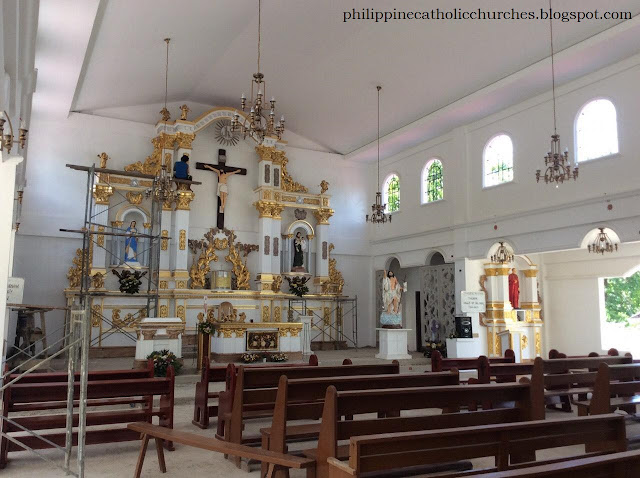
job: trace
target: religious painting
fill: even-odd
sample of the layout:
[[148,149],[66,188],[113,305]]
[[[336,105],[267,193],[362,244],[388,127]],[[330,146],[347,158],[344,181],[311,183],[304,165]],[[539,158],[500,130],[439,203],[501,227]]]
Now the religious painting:
[[248,331],[246,338],[246,351],[276,351],[279,349],[278,342],[278,331],[263,332],[255,331]]

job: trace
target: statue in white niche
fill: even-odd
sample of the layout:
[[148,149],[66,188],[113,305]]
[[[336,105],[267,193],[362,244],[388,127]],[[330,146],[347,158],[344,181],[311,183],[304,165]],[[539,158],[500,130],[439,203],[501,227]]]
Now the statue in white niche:
[[380,320],[382,328],[402,328],[401,302],[403,293],[407,291],[407,286],[406,282],[400,283],[393,272],[385,270],[382,282],[382,289],[383,309]]

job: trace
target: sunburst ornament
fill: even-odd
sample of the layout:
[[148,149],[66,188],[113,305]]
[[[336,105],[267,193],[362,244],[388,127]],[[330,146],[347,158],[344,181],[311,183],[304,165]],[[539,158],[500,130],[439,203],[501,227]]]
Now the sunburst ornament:
[[238,143],[239,139],[239,135],[232,129],[231,121],[227,119],[218,120],[215,126],[216,139],[221,145],[226,146],[234,146]]

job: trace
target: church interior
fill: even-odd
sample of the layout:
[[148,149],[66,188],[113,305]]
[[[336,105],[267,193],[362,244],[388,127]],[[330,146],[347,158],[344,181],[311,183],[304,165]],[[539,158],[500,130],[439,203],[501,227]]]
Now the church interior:
[[543,0],[515,1],[375,0],[345,2],[301,0],[3,0],[0,4],[0,285],[1,360],[0,477],[123,477],[179,476],[344,478],[361,476],[588,477],[640,478],[640,162],[634,149],[640,146],[640,0]]

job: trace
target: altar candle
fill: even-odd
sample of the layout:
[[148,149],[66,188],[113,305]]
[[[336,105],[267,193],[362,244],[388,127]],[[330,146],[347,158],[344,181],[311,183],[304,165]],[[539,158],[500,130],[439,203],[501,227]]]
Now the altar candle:
[[206,322],[207,316],[207,297],[205,294],[204,299],[204,304],[203,302],[204,308],[205,320]]

